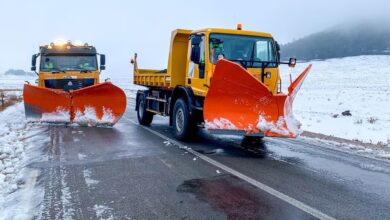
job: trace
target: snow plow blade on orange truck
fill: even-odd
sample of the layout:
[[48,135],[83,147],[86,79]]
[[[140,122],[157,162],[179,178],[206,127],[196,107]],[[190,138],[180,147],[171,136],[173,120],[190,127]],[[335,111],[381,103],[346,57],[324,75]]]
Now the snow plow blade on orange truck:
[[75,46],[70,43],[58,45],[53,44],[40,47],[40,54],[33,55],[32,66],[32,70],[36,71],[36,61],[39,56],[40,60],[38,85],[24,84],[23,96],[26,116],[31,121],[55,123],[74,123],[91,126],[113,126],[121,117],[125,111],[126,107],[126,95],[121,89],[109,82],[99,83],[99,75],[101,70],[105,68],[105,57],[101,54],[100,67],[99,71],[97,63],[97,54],[95,48],[87,45],[81,46]]
[[305,69],[297,79],[290,85],[288,95],[282,93],[278,94],[272,94],[266,86],[242,67],[235,63],[225,60],[220,60],[217,64],[214,72],[211,84],[205,99],[204,108],[205,127],[210,130],[242,130],[249,134],[263,133],[265,136],[280,137],[296,137],[299,132],[299,123],[294,118],[292,114],[292,105],[296,94],[300,88],[311,67],[311,65]]
[[134,84],[143,86],[148,88],[137,92],[135,111],[137,111],[139,123],[147,126],[152,123],[154,115],[167,116],[177,139],[182,140],[195,139],[198,129],[203,127],[212,133],[225,134],[235,134],[257,138],[266,136],[273,137],[296,137],[299,133],[299,122],[294,119],[292,112],[293,101],[311,67],[306,68],[289,87],[287,95],[282,92],[281,79],[279,65],[286,64],[293,68],[296,63],[296,58],[290,58],[288,62],[281,62],[280,57],[280,48],[278,44],[269,33],[242,30],[240,24],[236,30],[229,29],[209,28],[194,31],[179,29],[173,30],[167,70],[138,69],[137,54],[132,61],[134,68]]

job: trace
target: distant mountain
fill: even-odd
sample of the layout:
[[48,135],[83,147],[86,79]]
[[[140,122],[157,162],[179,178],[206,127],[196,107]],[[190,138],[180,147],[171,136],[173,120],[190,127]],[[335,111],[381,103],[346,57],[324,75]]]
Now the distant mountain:
[[35,76],[36,74],[32,72],[27,72],[23,70],[19,69],[10,69],[4,73],[4,75],[8,75],[21,76]]
[[390,54],[390,25],[381,24],[383,25],[381,26],[376,23],[362,23],[358,25],[345,24],[317,33],[307,36],[290,43],[281,46],[281,55],[283,60],[286,60],[290,57],[295,57],[300,60],[326,59],[362,55],[377,55]]

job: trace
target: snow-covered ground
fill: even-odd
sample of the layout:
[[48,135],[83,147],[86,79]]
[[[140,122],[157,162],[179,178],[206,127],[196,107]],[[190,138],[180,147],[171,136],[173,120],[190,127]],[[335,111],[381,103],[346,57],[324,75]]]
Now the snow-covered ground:
[[28,76],[23,76],[9,75],[5,75],[2,73],[0,73],[0,89],[23,89],[23,84],[24,86],[25,81],[27,81],[33,84],[36,80],[37,79],[36,77]]
[[[36,209],[42,199],[42,193],[40,188],[34,187],[40,171],[25,167],[27,164],[39,160],[40,156],[39,149],[34,145],[25,141],[27,136],[31,137],[34,136],[34,129],[31,129],[31,126],[25,122],[23,103],[18,103],[0,112],[0,219],[30,219],[38,214],[31,211]],[[42,140],[34,140],[38,142]]]
[[[333,59],[321,61],[312,61],[313,67],[296,98],[294,105],[294,114],[297,119],[301,121],[303,130],[330,135],[337,137],[354,140],[359,140],[363,142],[390,146],[390,56],[359,56],[339,59]],[[297,64],[295,69],[291,70],[287,67],[282,67],[282,74],[284,86],[288,86],[289,82],[289,74],[292,73],[293,78],[297,77],[302,70],[309,64],[307,63]],[[343,116],[342,112],[349,110],[352,116]]]

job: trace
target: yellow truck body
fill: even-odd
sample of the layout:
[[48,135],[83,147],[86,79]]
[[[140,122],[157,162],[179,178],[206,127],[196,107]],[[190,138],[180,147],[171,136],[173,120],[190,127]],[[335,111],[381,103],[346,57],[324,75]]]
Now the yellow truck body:
[[[196,95],[205,97],[207,93],[213,73],[216,64],[210,62],[210,47],[209,38],[211,33],[247,36],[254,36],[268,38],[273,38],[271,34],[267,33],[241,30],[211,28],[193,31],[181,29],[174,30],[172,33],[169,53],[168,66],[166,70],[142,69],[138,69],[137,65],[134,66],[134,84],[144,86],[163,87],[172,89],[179,85],[184,86],[190,86]],[[203,78],[199,75],[199,65],[195,64],[193,76],[189,76],[188,74],[190,66],[190,56],[189,52],[191,51],[190,36],[195,34],[201,34],[205,36],[205,74]],[[278,82],[280,81],[279,68],[266,68],[264,71],[270,73],[271,77],[264,79],[264,83],[272,93],[276,94],[278,91]],[[258,79],[261,80],[261,70],[258,68],[248,68],[247,70]]]
[[291,67],[295,66],[296,61],[293,57],[287,62],[280,62],[280,48],[278,44],[269,33],[242,30],[241,26],[235,29],[208,28],[194,31],[179,29],[172,31],[167,69],[163,70],[153,69],[139,69],[137,62],[137,53],[132,61],[134,65],[134,84],[144,86],[149,89],[137,91],[136,109],[140,125],[150,125],[155,114],[170,117],[170,125],[174,126],[176,137],[184,141],[195,136],[197,127],[204,127],[210,131],[220,131],[224,133],[235,133],[259,137],[266,136],[289,137],[297,137],[297,129],[293,128],[296,124],[292,116],[292,104],[296,94],[310,69],[310,65],[290,86],[287,95],[281,91],[281,79],[279,71],[279,64],[287,64]]

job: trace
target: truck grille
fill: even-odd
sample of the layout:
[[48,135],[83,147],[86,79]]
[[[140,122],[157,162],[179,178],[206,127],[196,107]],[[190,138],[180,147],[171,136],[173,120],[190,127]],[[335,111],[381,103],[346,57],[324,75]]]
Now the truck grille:
[[94,83],[94,79],[88,78],[86,79],[53,79],[45,80],[45,86],[46,88],[57,89],[63,89],[67,91],[70,90],[75,90],[93,85]]

